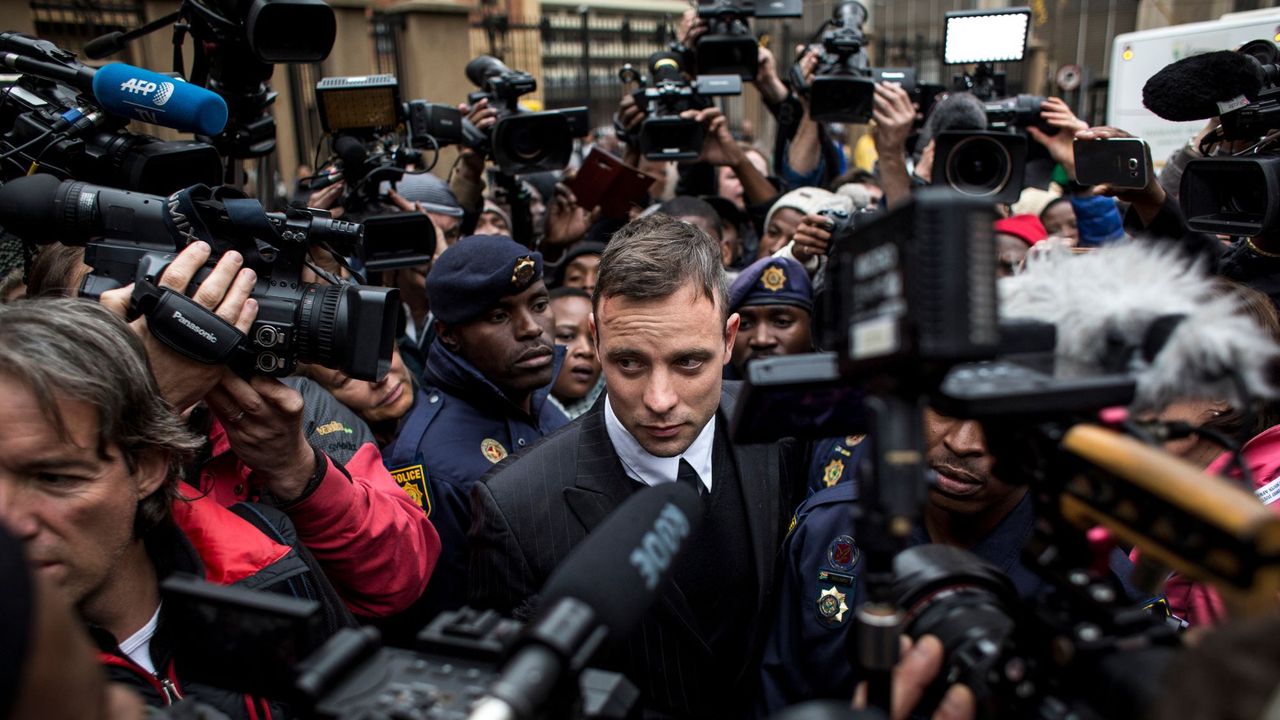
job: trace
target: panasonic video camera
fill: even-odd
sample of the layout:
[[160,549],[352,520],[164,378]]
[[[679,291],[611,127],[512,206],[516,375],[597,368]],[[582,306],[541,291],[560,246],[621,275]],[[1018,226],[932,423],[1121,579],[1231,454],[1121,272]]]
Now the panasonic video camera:
[[[81,295],[96,299],[104,292],[134,283],[133,312],[147,317],[150,330],[165,344],[190,358],[213,364],[228,364],[240,372],[282,376],[292,373],[298,362],[316,363],[362,380],[379,380],[389,369],[399,304],[397,290],[344,283],[310,263],[311,248],[327,249],[336,257],[361,254],[367,248],[361,224],[329,218],[328,212],[291,208],[283,213],[265,213],[258,201],[245,199],[234,191],[196,186],[165,197],[114,189],[41,174],[7,181],[0,189],[0,225],[31,244],[55,242],[85,247],[85,263],[93,268],[80,289]],[[159,278],[179,251],[198,239],[209,243],[213,251],[207,266],[195,276],[189,296],[226,251],[237,250],[258,277],[252,293],[260,308],[249,333],[243,334],[184,295],[157,288]],[[303,282],[302,272],[308,265],[328,283]]]

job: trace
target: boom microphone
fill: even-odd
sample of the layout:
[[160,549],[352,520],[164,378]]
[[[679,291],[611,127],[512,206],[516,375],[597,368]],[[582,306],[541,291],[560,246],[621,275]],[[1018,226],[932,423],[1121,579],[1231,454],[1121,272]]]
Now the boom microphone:
[[1215,117],[1234,109],[1233,104],[1243,97],[1251,102],[1257,100],[1259,93],[1266,85],[1268,73],[1275,73],[1275,66],[1265,66],[1252,56],[1230,51],[1218,51],[1184,58],[1165,67],[1149,79],[1143,89],[1143,104],[1157,116],[1170,121],[1190,121]]
[[486,697],[475,705],[470,720],[526,720],[536,717],[583,667],[603,644],[620,644],[633,632],[658,596],[688,540],[698,531],[702,517],[702,504],[697,492],[682,484],[670,483],[643,489],[623,503],[565,559],[550,576],[541,593],[542,612],[524,634],[517,649]]
[[111,63],[97,70],[93,77],[92,86],[93,95],[104,109],[114,114],[187,132],[210,136],[218,135],[225,127],[228,117],[228,109],[224,99],[210,90],[161,74],[122,63]]
[[1112,369],[1133,373],[1138,383],[1134,411],[1160,410],[1173,400],[1189,398],[1223,398],[1240,408],[1252,398],[1277,396],[1270,379],[1270,367],[1280,356],[1280,346],[1203,267],[1176,250],[1139,242],[1106,246],[1083,256],[1057,251],[1029,258],[1025,272],[999,281],[1001,319],[1030,319],[1054,324],[1057,331],[1056,355],[1091,366],[1113,365],[1117,348],[1129,354],[1120,359],[1126,366]]

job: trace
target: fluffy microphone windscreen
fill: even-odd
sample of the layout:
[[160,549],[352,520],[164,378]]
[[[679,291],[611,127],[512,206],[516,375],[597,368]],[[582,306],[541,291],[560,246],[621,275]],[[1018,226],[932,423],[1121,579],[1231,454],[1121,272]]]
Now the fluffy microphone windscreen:
[[1218,51],[1185,58],[1167,66],[1150,78],[1143,88],[1143,104],[1160,118],[1173,121],[1188,121],[1211,118],[1222,114],[1219,104],[1242,96],[1255,101],[1262,85],[1256,60],[1232,51]]

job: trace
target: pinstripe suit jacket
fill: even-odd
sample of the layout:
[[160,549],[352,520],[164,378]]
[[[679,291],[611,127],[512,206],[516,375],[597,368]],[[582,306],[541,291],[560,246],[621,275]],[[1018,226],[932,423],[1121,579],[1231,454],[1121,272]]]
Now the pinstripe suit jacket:
[[[603,397],[589,412],[519,456],[503,462],[472,488],[471,508],[469,601],[474,606],[509,613],[533,599],[551,572],[571,549],[637,488],[625,473],[605,429]],[[698,630],[695,616],[680,590],[670,583],[628,642],[625,655],[595,663],[625,673],[641,690],[647,715],[714,718],[741,716],[753,696],[758,678],[758,657],[771,604],[775,564],[790,511],[791,486],[804,482],[803,463],[786,443],[731,447],[747,510],[751,554],[757,580],[756,595],[741,601],[753,603],[756,613],[748,629],[750,652],[743,658],[716,658]],[[726,382],[717,421],[727,426],[738,384]]]

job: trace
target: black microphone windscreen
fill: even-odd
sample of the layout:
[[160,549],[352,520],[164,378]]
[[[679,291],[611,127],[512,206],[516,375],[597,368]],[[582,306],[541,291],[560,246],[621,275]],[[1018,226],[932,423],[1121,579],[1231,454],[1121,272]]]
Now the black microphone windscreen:
[[29,242],[44,244],[59,239],[54,236],[56,227],[55,196],[62,182],[52,175],[42,173],[20,177],[5,182],[0,188],[0,227]]
[[1219,105],[1242,96],[1255,101],[1262,87],[1257,62],[1248,56],[1230,51],[1218,51],[1185,58],[1166,66],[1148,80],[1143,89],[1143,104],[1156,115],[1169,121],[1190,121],[1215,117],[1223,113]]
[[113,31],[95,38],[86,44],[83,49],[84,55],[91,59],[102,59],[119,52],[124,49],[127,41],[124,37],[124,33],[120,31]]
[[620,505],[580,544],[570,553],[551,575],[540,594],[539,602],[542,608],[551,608],[560,598],[571,597],[586,603],[609,630],[611,641],[621,641],[634,630],[665,584],[681,552],[697,532],[702,521],[703,505],[696,491],[682,484],[667,483],[639,491]]
[[361,141],[355,137],[348,135],[342,135],[335,139],[333,145],[334,152],[343,162],[345,167],[354,168],[363,165],[368,156],[368,152]]

